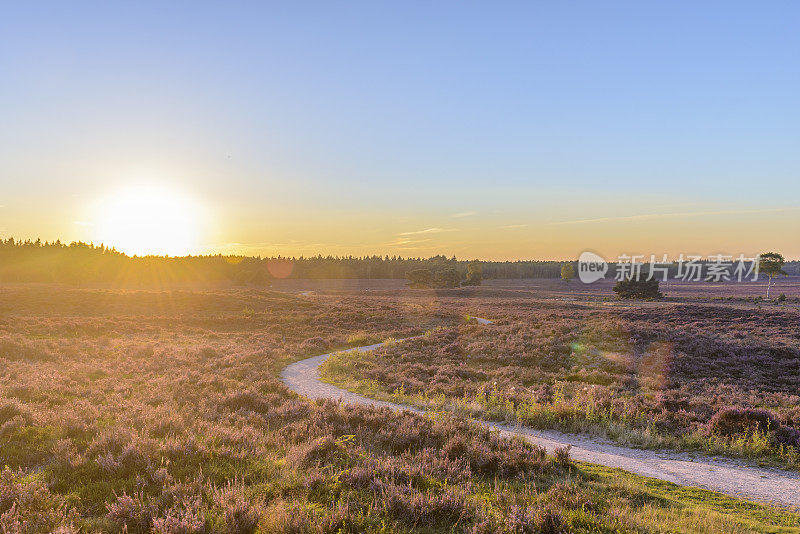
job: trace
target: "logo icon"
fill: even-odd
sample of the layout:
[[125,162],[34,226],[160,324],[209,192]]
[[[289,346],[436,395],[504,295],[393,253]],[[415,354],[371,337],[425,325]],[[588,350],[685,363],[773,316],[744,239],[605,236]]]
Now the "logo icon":
[[600,256],[592,252],[586,251],[580,255],[578,263],[578,274],[580,281],[586,284],[590,284],[605,277],[609,267],[607,262]]

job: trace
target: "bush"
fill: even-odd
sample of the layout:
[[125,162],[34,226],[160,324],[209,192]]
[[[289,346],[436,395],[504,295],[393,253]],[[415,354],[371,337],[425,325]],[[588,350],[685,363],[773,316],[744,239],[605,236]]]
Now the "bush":
[[141,493],[134,496],[126,494],[120,495],[114,503],[107,505],[108,511],[107,518],[119,529],[128,532],[147,532],[152,526],[154,517],[157,512],[157,508],[151,503],[147,502]]
[[782,424],[771,412],[764,410],[729,408],[724,408],[715,414],[709,422],[709,433],[730,437],[750,432],[758,432],[769,435],[772,440],[780,444],[796,447],[800,447],[800,431]]
[[613,290],[621,299],[658,299],[664,297],[659,290],[659,283],[657,279],[653,278],[652,280],[648,280],[630,279],[618,281]]
[[346,449],[342,443],[336,440],[331,436],[324,436],[311,443],[301,445],[290,451],[287,459],[290,464],[300,467],[329,466],[342,464],[347,462],[349,457]]
[[0,531],[17,533],[21,534],[45,532],[60,532],[65,533],[78,532],[76,526],[77,514],[74,509],[68,508],[61,497],[50,493],[44,483],[37,479],[18,473],[14,473],[6,467],[0,474]]
[[447,268],[435,273],[434,279],[435,287],[440,288],[455,288],[460,286],[461,278],[455,269],[451,268]]
[[711,419],[709,423],[709,429],[713,433],[725,436],[733,436],[742,433],[756,431],[766,433],[779,427],[780,423],[776,421],[773,415],[769,411],[763,410],[732,408],[724,408],[715,414]]

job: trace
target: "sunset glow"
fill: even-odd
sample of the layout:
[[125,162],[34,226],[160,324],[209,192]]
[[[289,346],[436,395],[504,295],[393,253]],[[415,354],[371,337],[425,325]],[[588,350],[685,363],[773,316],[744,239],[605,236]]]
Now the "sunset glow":
[[167,188],[149,185],[143,186],[131,186],[117,191],[101,199],[96,205],[93,226],[96,232],[96,240],[114,247],[118,250],[133,255],[147,255],[151,254],[177,256],[196,253],[203,223],[199,207],[194,201],[178,192]]

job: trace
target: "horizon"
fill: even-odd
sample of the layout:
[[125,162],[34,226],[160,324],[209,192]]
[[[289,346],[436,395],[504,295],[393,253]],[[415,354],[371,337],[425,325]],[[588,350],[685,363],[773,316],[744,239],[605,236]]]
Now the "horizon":
[[[222,252],[179,255],[149,254],[129,254],[109,244],[78,241],[65,242],[59,239],[54,240],[34,239],[22,239],[12,236],[4,238],[0,237],[0,244],[7,239],[12,239],[16,245],[28,244],[51,245],[60,245],[66,247],[83,245],[98,249],[103,249],[117,253],[129,258],[137,258],[178,259],[215,257],[220,256],[225,258],[234,257],[268,260],[273,259],[283,259],[340,258],[367,259],[371,258],[407,260],[420,259],[424,260],[440,257],[461,262],[477,261],[487,263],[539,262],[546,263],[553,263],[578,262],[580,257],[568,258],[529,258],[507,259],[489,259],[477,257],[459,257],[454,255],[436,254],[418,256],[395,254],[341,255],[319,253],[307,255],[289,255],[283,254],[265,255],[227,254]],[[696,260],[702,262],[714,262],[718,254],[694,256]],[[630,258],[617,257],[602,257],[610,264],[628,261]],[[650,254],[635,256],[637,262],[648,264],[652,258]],[[800,262],[800,257],[790,257],[782,255],[787,263]],[[679,258],[667,257],[670,263],[677,263]],[[657,263],[663,256],[653,254]],[[684,255],[687,261],[694,255]],[[739,257],[732,257],[731,261],[736,262]],[[746,262],[754,258],[745,256]],[[775,251],[762,251],[761,254]]]
[[0,237],[25,236],[109,244],[131,255],[231,254],[249,256],[453,256],[494,261],[569,259],[591,249],[607,259],[624,254],[753,256],[770,249],[800,259],[800,155],[800,76],[790,66],[800,49],[800,36],[792,26],[800,7],[782,2],[769,11],[743,3],[654,6],[635,4],[560,6],[507,3],[504,8],[448,3],[397,7],[359,2],[335,7],[324,4],[232,7],[199,2],[191,11],[176,6],[44,2],[9,6],[0,25],[0,64],[5,127],[0,133]]

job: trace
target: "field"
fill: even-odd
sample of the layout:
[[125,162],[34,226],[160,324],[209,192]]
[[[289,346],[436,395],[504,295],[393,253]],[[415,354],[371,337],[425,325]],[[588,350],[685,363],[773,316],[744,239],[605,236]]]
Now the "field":
[[605,435],[623,444],[643,447],[688,449],[768,460],[793,468],[800,467],[800,313],[795,306],[726,305],[689,301],[628,305],[611,302],[599,307],[592,301],[577,303],[554,299],[546,300],[485,298],[471,300],[472,306],[496,321],[490,330],[467,324],[443,328],[433,335],[362,354],[336,356],[325,365],[325,379],[373,396],[493,420],[515,422],[534,427]]
[[[612,289],[615,282],[610,279],[584,285],[576,280],[566,284],[559,279],[541,278],[537,279],[495,279],[485,280],[480,288],[462,288],[458,293],[474,296],[496,296],[580,300],[608,300],[616,297]],[[767,280],[761,279],[755,282],[687,282],[672,280],[661,284],[661,290],[669,300],[693,302],[703,301],[714,302],[720,301],[749,302],[765,296]],[[271,289],[288,292],[314,292],[347,295],[357,294],[408,295],[406,289],[408,282],[402,279],[339,279],[317,280],[295,279],[273,279],[271,283]],[[770,293],[772,299],[784,293],[790,304],[800,304],[800,276],[780,277],[773,281]],[[448,293],[440,291],[441,296]]]
[[[789,391],[797,386],[797,311],[790,307],[758,311],[727,307],[608,309],[509,296],[507,289],[489,287],[472,292],[436,292],[365,288],[324,290],[310,296],[268,290],[194,288],[126,290],[15,284],[0,287],[0,463],[0,528],[4,532],[496,532],[797,532],[798,517],[789,512],[570,461],[566,450],[552,457],[534,445],[502,438],[454,415],[419,416],[298,398],[277,381],[278,372],[290,361],[332,350],[431,332],[430,336],[340,365],[373,384],[374,391],[415,397],[425,389],[445,406],[458,401],[488,417],[518,417],[518,408],[534,400],[530,424],[556,424],[563,417],[571,427],[613,429],[639,436],[643,414],[661,414],[653,436],[665,436],[669,429],[690,433],[706,425],[722,394],[738,407],[769,407],[787,437],[798,415]],[[491,337],[463,319],[478,314],[498,320]],[[597,420],[585,416],[588,399],[595,403]]]

